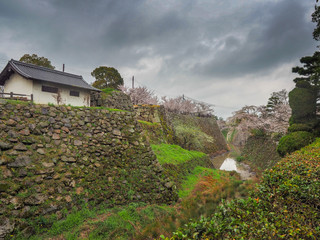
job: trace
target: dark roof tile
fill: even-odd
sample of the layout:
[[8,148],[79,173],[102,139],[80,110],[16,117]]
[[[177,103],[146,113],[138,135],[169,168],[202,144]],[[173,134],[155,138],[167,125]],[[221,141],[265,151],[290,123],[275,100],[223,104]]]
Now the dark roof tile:
[[43,67],[31,64],[18,61],[11,59],[6,68],[10,65],[15,71],[26,78],[38,80],[43,81],[71,86],[95,91],[101,91],[93,87],[86,82],[80,75],[76,75]]

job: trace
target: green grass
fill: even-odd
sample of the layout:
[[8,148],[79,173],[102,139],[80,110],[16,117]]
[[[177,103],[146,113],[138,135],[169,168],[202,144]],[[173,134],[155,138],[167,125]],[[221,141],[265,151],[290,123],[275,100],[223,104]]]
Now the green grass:
[[[86,239],[93,239],[97,240],[102,239],[130,239],[145,226],[153,222],[155,219],[163,217],[174,211],[174,209],[164,205],[148,205],[145,203],[133,203],[122,207],[117,207],[110,209],[103,209],[99,210],[95,209],[90,210],[87,206],[83,206],[83,208],[78,211],[74,209],[67,217],[66,219],[54,222],[51,228],[45,232],[43,228],[39,225],[36,229],[36,234],[28,239],[34,240],[49,239],[56,236],[63,236],[63,239],[71,240],[76,239],[80,239],[80,236],[84,234]],[[25,237],[18,235],[16,239],[25,239]]]
[[183,182],[181,188],[178,192],[178,194],[180,198],[184,198],[188,196],[193,190],[196,185],[202,177],[207,176],[211,176],[216,179],[218,179],[220,176],[221,171],[214,169],[206,168],[198,166],[195,168],[194,168],[191,174],[187,176],[186,180],[184,181]]
[[5,100],[7,103],[15,105],[18,104],[25,105],[34,104],[30,101],[24,101],[18,100],[2,99]]
[[179,164],[195,158],[201,158],[206,156],[206,154],[201,152],[195,151],[189,151],[182,148],[180,146],[167,144],[161,144],[157,145],[151,145],[152,149],[156,155],[160,164],[168,163],[175,164]]
[[221,131],[225,139],[227,140],[227,136],[229,129],[227,128],[225,129],[224,129]]
[[[55,214],[54,214],[49,218],[45,218],[41,216],[32,224],[34,228],[36,234],[28,239],[33,240],[43,239],[47,239],[52,236],[56,236],[63,233],[68,235],[70,235],[70,231],[74,231],[79,228],[79,226],[89,218],[94,218],[97,214],[97,209],[89,209],[87,205],[83,205],[80,210],[74,209],[72,211],[65,219],[57,221]],[[15,239],[20,240],[25,239],[25,236],[19,233]],[[66,238],[69,239],[74,239],[72,238]]]
[[72,108],[81,108],[96,109],[104,109],[112,112],[116,111],[127,112],[129,111],[118,109],[114,109],[106,107],[101,106],[99,107],[94,107],[78,106],[69,106]]
[[140,120],[137,121],[140,123],[145,124],[149,126],[159,126],[159,123],[154,123],[146,121]]

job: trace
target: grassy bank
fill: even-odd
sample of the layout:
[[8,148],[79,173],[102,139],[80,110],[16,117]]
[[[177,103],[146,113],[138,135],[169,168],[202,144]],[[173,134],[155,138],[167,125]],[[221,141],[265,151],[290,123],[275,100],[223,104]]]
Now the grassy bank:
[[174,239],[267,239],[320,239],[320,218],[319,214],[320,198],[320,139],[317,139],[314,143],[288,156],[280,161],[271,169],[264,172],[262,181],[251,194],[251,196],[245,199],[235,200],[228,202],[224,202],[213,216],[207,218],[203,217],[199,220],[189,223],[185,227],[174,233]]
[[171,164],[180,164],[191,160],[197,158],[202,158],[207,156],[206,154],[198,151],[189,151],[182,148],[180,146],[167,144],[165,144],[153,145],[155,144],[151,145],[153,152],[155,153],[160,164],[170,163]]

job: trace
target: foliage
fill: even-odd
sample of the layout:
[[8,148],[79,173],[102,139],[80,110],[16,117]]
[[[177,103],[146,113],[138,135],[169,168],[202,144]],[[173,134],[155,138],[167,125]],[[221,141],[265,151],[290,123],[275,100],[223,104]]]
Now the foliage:
[[286,90],[284,89],[278,92],[273,92],[268,100],[268,102],[266,106],[268,112],[274,112],[276,110],[277,106],[282,105],[288,105],[288,94]]
[[202,102],[198,102],[188,99],[187,100],[184,96],[180,96],[175,98],[168,98],[166,96],[162,97],[162,103],[167,110],[175,113],[186,114],[196,114],[202,116],[212,116],[214,111],[211,106],[207,104]]
[[103,88],[105,89],[101,89],[101,91],[108,95],[114,91],[117,91],[113,88]]
[[95,69],[91,73],[92,76],[95,77],[96,81],[92,84],[92,86],[100,89],[111,88],[115,89],[119,87],[117,86],[123,85],[123,79],[117,69],[116,69],[112,67],[101,66]]
[[[313,128],[315,135],[320,134],[319,127],[319,122],[317,119],[317,113],[320,109],[319,101],[320,97],[318,93],[320,89],[320,70],[319,66],[320,62],[320,52],[316,51],[312,56],[306,56],[301,58],[300,61],[303,65],[302,67],[298,66],[293,68],[291,71],[298,74],[301,75],[293,80],[296,84],[296,88],[291,91],[289,95],[289,99],[290,105],[292,109],[292,116],[290,120],[290,124],[301,123],[305,123],[309,125]],[[312,15],[312,22],[315,22],[317,25],[313,32],[313,38],[318,41],[320,40],[320,7],[316,5],[314,13]]]
[[179,190],[178,194],[180,198],[184,198],[190,195],[190,194],[195,188],[195,187],[200,180],[201,179],[206,176],[210,176],[216,179],[220,178],[221,171],[214,169],[206,168],[199,166],[198,166],[194,168],[191,174],[187,176],[185,181],[183,182],[181,187],[183,187]]
[[198,221],[193,221],[183,227],[174,233],[173,239],[320,239],[320,229],[319,224],[320,218],[318,209],[320,205],[320,157],[320,138],[317,142],[287,157],[274,166],[272,169],[265,171],[262,181],[248,199],[239,199],[228,202],[222,202],[217,211],[212,217],[201,217]]
[[291,114],[291,110],[288,104],[279,103],[278,105],[269,106],[269,109],[265,106],[246,106],[239,110],[233,113],[233,116],[227,119],[228,125],[236,128],[238,132],[249,132],[253,129],[260,129],[267,133],[279,132],[284,133],[287,131],[289,119]]
[[226,128],[221,131],[225,139],[227,139],[227,135],[229,130],[230,129]]
[[312,22],[316,23],[317,24],[316,27],[313,32],[313,38],[318,41],[320,40],[320,7],[316,5],[315,8],[315,10],[313,14],[312,15]]
[[308,82],[313,86],[318,86],[319,84],[319,79],[320,75],[319,66],[318,67],[320,60],[320,52],[316,51],[312,56],[306,56],[301,58],[300,61],[303,65],[303,67],[299,67],[299,66],[293,68],[291,72],[301,75],[301,76],[294,79],[295,84],[296,83],[301,81],[305,81]]
[[31,54],[26,54],[22,56],[19,61],[36,65],[41,66],[52,69],[55,69],[55,67],[51,65],[51,61],[44,57],[39,57],[39,56],[35,54],[29,55]]
[[294,123],[296,124],[292,124],[288,129],[288,132],[292,132],[303,131],[311,132],[312,131],[312,127],[310,125],[306,124],[298,123]]
[[173,164],[177,164],[185,162],[194,158],[201,158],[206,156],[206,154],[201,152],[195,151],[189,151],[184,149],[179,146],[175,145],[163,144],[159,144],[161,145],[151,145],[152,149],[156,155],[160,164],[168,163]]
[[279,146],[278,144],[277,150],[280,155],[283,156],[288,153],[292,153],[294,151],[298,150],[303,147],[309,144],[313,141],[313,134],[309,132],[303,131],[296,131],[298,132],[293,132],[288,134],[280,139]]
[[243,149],[242,148],[240,159],[250,164],[250,165],[258,175],[260,171],[271,167],[282,158],[279,155],[276,150],[277,146],[273,138],[267,135],[263,136],[250,136],[247,141]]
[[295,87],[289,94],[289,100],[290,106],[292,110],[292,123],[307,123],[314,120],[316,117],[316,96],[315,91],[309,88],[299,88]]
[[159,97],[155,96],[154,91],[147,89],[149,88],[143,87],[129,88],[122,85],[119,89],[129,96],[131,100],[134,105],[145,104],[158,105],[159,103],[158,98]]
[[209,142],[213,143],[213,137],[210,136],[203,132],[198,128],[194,126],[183,125],[180,125],[176,126],[175,130],[177,137],[177,138],[182,147],[189,150],[192,148],[193,149],[200,149],[202,145],[203,147],[203,142]]
[[253,136],[262,137],[266,136],[266,131],[263,129],[251,129],[251,131],[250,131],[252,135]]
[[174,113],[187,114],[196,114],[199,116],[212,116],[214,111],[211,105],[203,102],[198,102],[194,100],[186,99],[183,95],[175,98],[168,98],[165,96],[162,97],[160,101],[153,91],[144,86],[142,87],[130,88],[123,85],[119,87],[125,94],[129,95],[133,104],[138,105],[149,104],[154,105],[158,105],[160,104],[164,106],[166,110]]

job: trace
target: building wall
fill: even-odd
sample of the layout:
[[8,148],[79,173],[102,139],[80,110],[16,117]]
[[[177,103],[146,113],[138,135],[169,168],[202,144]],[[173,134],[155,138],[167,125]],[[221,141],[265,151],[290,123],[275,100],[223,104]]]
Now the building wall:
[[8,93],[12,92],[18,94],[22,94],[31,95],[33,92],[33,81],[24,78],[18,74],[15,73],[10,76],[10,78],[5,82],[4,87],[4,92],[7,93]]
[[[34,81],[33,87],[34,101],[36,103],[41,104],[45,104],[52,103],[56,105],[69,105],[69,104],[73,106],[90,106],[90,92],[86,90],[82,89],[74,88],[71,87],[69,88],[65,86],[49,83],[37,81]],[[58,87],[59,91],[57,95],[57,93],[43,92],[42,89],[42,85],[46,86],[57,87]],[[70,95],[70,90],[78,91],[80,93],[79,97],[71,96]]]
[[[10,77],[5,83],[4,88],[4,92],[8,93],[12,92],[16,94],[22,94],[29,95],[33,94],[34,102],[40,104],[46,104],[51,103],[57,105],[69,105],[76,106],[90,106],[90,91],[88,90],[81,89],[60,85],[27,79],[16,73],[13,73]],[[42,85],[54,87],[58,87],[59,91],[57,95],[57,93],[42,92]],[[74,96],[70,96],[70,90],[79,91],[79,97]]]

